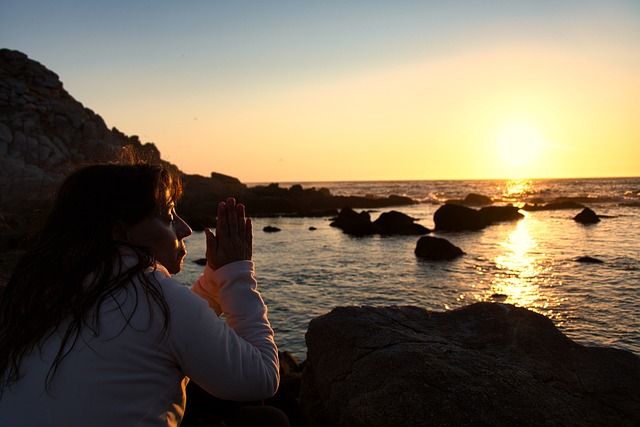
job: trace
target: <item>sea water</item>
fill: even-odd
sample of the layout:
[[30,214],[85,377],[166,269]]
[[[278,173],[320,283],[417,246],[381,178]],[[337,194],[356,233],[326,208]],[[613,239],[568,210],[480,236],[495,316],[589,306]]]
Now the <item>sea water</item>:
[[[337,306],[354,305],[413,305],[436,311],[450,310],[480,301],[493,301],[525,307],[548,317],[569,337],[581,344],[622,348],[640,354],[640,178],[611,179],[518,180],[508,181],[401,181],[359,182],[280,183],[281,187],[299,183],[305,188],[327,188],[335,195],[387,196],[393,194],[409,196],[417,201],[416,205],[385,208],[370,212],[373,221],[383,212],[396,210],[409,215],[430,229],[434,229],[433,214],[447,199],[463,199],[469,192],[492,197],[495,205],[535,203],[540,204],[569,199],[584,204],[603,217],[601,222],[591,225],[579,224],[572,219],[582,209],[521,211],[525,216],[523,220],[492,225],[480,231],[456,232],[434,232],[429,235],[445,238],[463,250],[465,255],[453,261],[435,262],[416,258],[414,251],[419,236],[380,236],[352,237],[329,225],[331,218],[254,218],[254,258],[259,288],[268,307],[278,346],[302,360],[307,356],[304,337],[309,321]],[[187,285],[192,284],[203,269],[192,261],[204,256],[204,234],[196,231],[187,241],[189,251],[184,271],[176,277]],[[586,264],[575,261],[584,255],[604,261],[598,264]],[[262,232],[267,225],[281,228],[277,233]]]

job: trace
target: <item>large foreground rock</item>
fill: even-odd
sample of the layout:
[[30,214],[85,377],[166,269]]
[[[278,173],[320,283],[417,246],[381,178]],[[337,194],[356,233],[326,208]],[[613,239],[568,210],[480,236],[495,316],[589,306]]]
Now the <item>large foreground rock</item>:
[[484,425],[512,426],[577,425],[584,426],[607,425],[625,426],[640,425],[640,358],[632,353],[618,349],[587,347],[575,343],[562,334],[546,317],[516,306],[493,303],[478,303],[454,311],[429,312],[417,307],[340,307],[311,321],[306,336],[308,350],[300,398],[303,410],[311,426],[383,426]]

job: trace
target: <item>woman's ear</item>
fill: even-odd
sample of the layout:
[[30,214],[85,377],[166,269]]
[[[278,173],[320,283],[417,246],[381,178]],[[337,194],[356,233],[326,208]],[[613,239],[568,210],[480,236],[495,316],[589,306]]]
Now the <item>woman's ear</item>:
[[121,221],[117,221],[114,225],[112,229],[112,237],[114,241],[126,242],[128,240],[127,237],[127,226]]

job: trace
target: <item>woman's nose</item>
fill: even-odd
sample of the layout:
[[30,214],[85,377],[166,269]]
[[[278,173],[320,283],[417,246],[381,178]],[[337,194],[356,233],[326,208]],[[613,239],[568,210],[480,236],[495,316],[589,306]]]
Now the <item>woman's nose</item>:
[[182,239],[191,235],[192,234],[192,230],[189,226],[182,218],[178,216],[176,223],[175,221],[176,227],[176,234],[179,239]]

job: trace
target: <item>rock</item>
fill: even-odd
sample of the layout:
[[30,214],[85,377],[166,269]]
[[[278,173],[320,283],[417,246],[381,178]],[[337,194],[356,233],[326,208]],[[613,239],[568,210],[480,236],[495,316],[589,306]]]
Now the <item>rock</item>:
[[523,214],[519,212],[519,208],[512,206],[491,206],[481,208],[479,212],[484,222],[488,225],[493,224],[498,222],[511,221],[516,221],[525,218]]
[[357,236],[362,236],[375,234],[379,232],[378,227],[372,223],[369,212],[364,211],[357,213],[351,208],[347,207],[341,210],[338,216],[330,224],[330,226],[338,228],[342,230],[346,234]]
[[594,211],[589,208],[584,208],[581,212],[574,217],[574,221],[584,224],[592,224],[600,222],[600,218]]
[[[73,98],[64,88],[57,75],[41,64],[30,59],[23,53],[7,49],[0,49],[0,137],[0,149],[5,157],[16,161],[3,163],[0,175],[0,198],[3,210],[13,212],[41,209],[48,204],[55,189],[67,172],[87,163],[116,161],[124,151],[135,154],[144,151],[141,143],[116,131],[108,131],[102,118]],[[140,157],[159,161],[159,155],[155,157],[145,155]],[[71,148],[76,151],[72,155]]]
[[306,334],[307,354],[301,387],[300,402],[310,426],[407,426],[464,425],[518,426],[565,425],[596,426],[603,425],[640,426],[640,358],[631,352],[610,348],[586,347],[573,342],[560,332],[548,318],[523,308],[497,303],[477,303],[457,310],[442,312],[431,312],[415,307],[339,307],[311,321]]
[[263,229],[264,232],[270,233],[277,232],[281,231],[281,229],[277,227],[273,226],[265,226]]
[[435,229],[441,231],[452,231],[475,230],[479,230],[485,227],[486,225],[482,216],[479,212],[471,208],[459,205],[451,204],[445,204],[437,209],[434,216]]
[[598,264],[603,263],[605,262],[601,260],[593,257],[587,256],[584,256],[580,257],[575,260],[576,262],[585,263],[589,263]]
[[381,234],[388,235],[420,235],[429,233],[430,229],[414,222],[417,220],[403,213],[395,211],[389,211],[381,214],[373,223],[375,226],[379,228]]
[[455,204],[469,206],[485,206],[490,205],[494,202],[490,197],[474,193],[470,193],[462,200],[458,200],[454,199],[445,201],[448,204]]
[[418,241],[414,252],[416,256],[430,260],[440,261],[443,260],[452,260],[464,254],[462,250],[445,239],[428,236],[423,236]]
[[205,258],[200,258],[193,261],[196,265],[206,266],[207,262],[207,259]]
[[579,209],[584,208],[584,205],[573,201],[559,201],[557,202],[553,202],[546,204],[540,205],[536,204],[532,205],[531,204],[527,204],[520,209],[528,211],[555,210],[574,209]]

